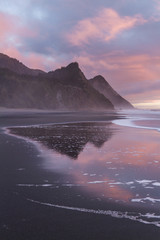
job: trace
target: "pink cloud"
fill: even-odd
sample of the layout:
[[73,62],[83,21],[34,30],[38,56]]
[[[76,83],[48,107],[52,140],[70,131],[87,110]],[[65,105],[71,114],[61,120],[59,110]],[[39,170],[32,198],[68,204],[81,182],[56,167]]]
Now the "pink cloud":
[[11,14],[4,13],[0,12],[0,23],[1,21],[0,28],[0,39],[4,39],[4,37],[6,41],[10,41],[14,36],[15,38],[22,37],[26,37],[24,36],[31,37],[36,37],[38,33],[34,30],[34,31],[29,28],[26,25],[19,17],[11,15]]
[[36,31],[32,31],[19,17],[6,13],[4,13],[0,12],[0,23],[1,21],[0,28],[0,51],[18,59],[21,59],[22,57],[22,53],[21,55],[18,49],[20,48],[18,47],[23,47],[23,40],[21,40],[25,37],[29,37],[32,38],[36,37],[38,33]]
[[107,42],[108,41],[115,38],[119,34],[124,31],[133,27],[136,25],[145,23],[147,21],[140,15],[136,15],[132,17],[126,16],[122,17],[114,10],[109,8],[105,8],[100,11],[96,17],[90,18],[85,19],[78,22],[77,24],[71,31],[67,36],[68,41],[73,45],[78,46],[89,43],[89,39],[95,38],[100,39]]
[[15,25],[16,27],[16,24],[15,17],[13,17],[8,14],[0,13],[0,37],[1,41],[10,34],[11,30],[12,32],[14,28]]
[[[22,38],[25,37],[31,37],[33,38],[37,36],[37,31],[33,31],[27,26],[16,16],[14,16],[10,14],[0,12],[0,23],[1,21],[0,28],[0,52],[1,52],[8,55],[21,61],[28,66],[32,68],[41,68],[45,70],[46,68],[51,66],[51,60],[44,56],[40,54],[32,53],[24,54],[23,50],[22,52],[19,51],[19,47],[23,47],[23,43]],[[53,58],[52,60],[52,65],[53,63]]]

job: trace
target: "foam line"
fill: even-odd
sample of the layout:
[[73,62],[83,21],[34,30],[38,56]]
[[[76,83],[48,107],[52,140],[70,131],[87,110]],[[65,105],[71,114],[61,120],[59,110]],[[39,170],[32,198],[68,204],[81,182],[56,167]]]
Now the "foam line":
[[152,197],[148,197],[144,198],[141,198],[133,199],[130,201],[135,202],[143,202],[144,204],[145,201],[149,201],[153,203],[160,202],[160,199],[150,198]]
[[[160,221],[154,221],[152,222],[147,220],[148,219],[152,218],[155,219],[159,219],[160,217],[160,216],[156,216],[155,214],[151,213],[142,214],[133,212],[131,213],[116,211],[106,210],[102,210],[98,209],[98,210],[82,208],[66,206],[54,204],[42,202],[31,199],[28,198],[27,200],[33,203],[34,203],[50,207],[58,208],[68,210],[76,211],[81,212],[94,214],[103,215],[109,216],[122,219],[122,218],[127,219],[134,221],[140,222],[141,223],[153,225],[157,227],[160,227]],[[146,220],[144,220],[145,218]]]
[[129,127],[132,127],[140,129],[141,129],[156,130],[160,132],[160,128],[154,127],[139,126],[135,124],[134,125],[134,121],[141,120],[149,120],[145,118],[143,119],[124,119],[114,120],[111,122],[117,125]]
[[50,184],[17,184],[17,186],[22,187],[51,187],[56,185]]

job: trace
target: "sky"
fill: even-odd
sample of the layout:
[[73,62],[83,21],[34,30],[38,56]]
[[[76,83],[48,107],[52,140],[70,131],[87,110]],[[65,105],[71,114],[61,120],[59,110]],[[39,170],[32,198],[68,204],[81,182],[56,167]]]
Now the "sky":
[[102,75],[116,91],[132,103],[135,107],[160,109],[160,0],[80,0],[6,0],[4,1],[0,0],[0,52],[16,58],[31,68],[38,68],[46,71],[50,71],[67,65],[72,62],[78,62],[87,79],[89,79],[97,75]]

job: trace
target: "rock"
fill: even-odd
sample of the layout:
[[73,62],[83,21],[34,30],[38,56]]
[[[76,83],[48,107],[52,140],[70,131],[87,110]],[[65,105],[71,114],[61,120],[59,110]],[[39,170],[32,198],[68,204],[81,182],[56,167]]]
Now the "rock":
[[115,108],[116,109],[133,109],[134,107],[125,99],[116,92],[109,84],[104,78],[103,76],[99,75],[95,77],[94,78],[89,80],[90,84],[98,91],[104,95],[105,97],[111,101]]

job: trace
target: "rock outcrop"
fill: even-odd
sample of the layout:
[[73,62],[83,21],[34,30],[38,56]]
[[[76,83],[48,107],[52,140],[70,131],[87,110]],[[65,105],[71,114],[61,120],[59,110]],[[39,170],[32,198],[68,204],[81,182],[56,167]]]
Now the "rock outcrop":
[[98,91],[104,95],[105,97],[111,101],[115,108],[116,109],[133,109],[134,107],[125,99],[116,92],[109,84],[101,75],[99,75],[95,77],[94,78],[89,80],[90,84]]

